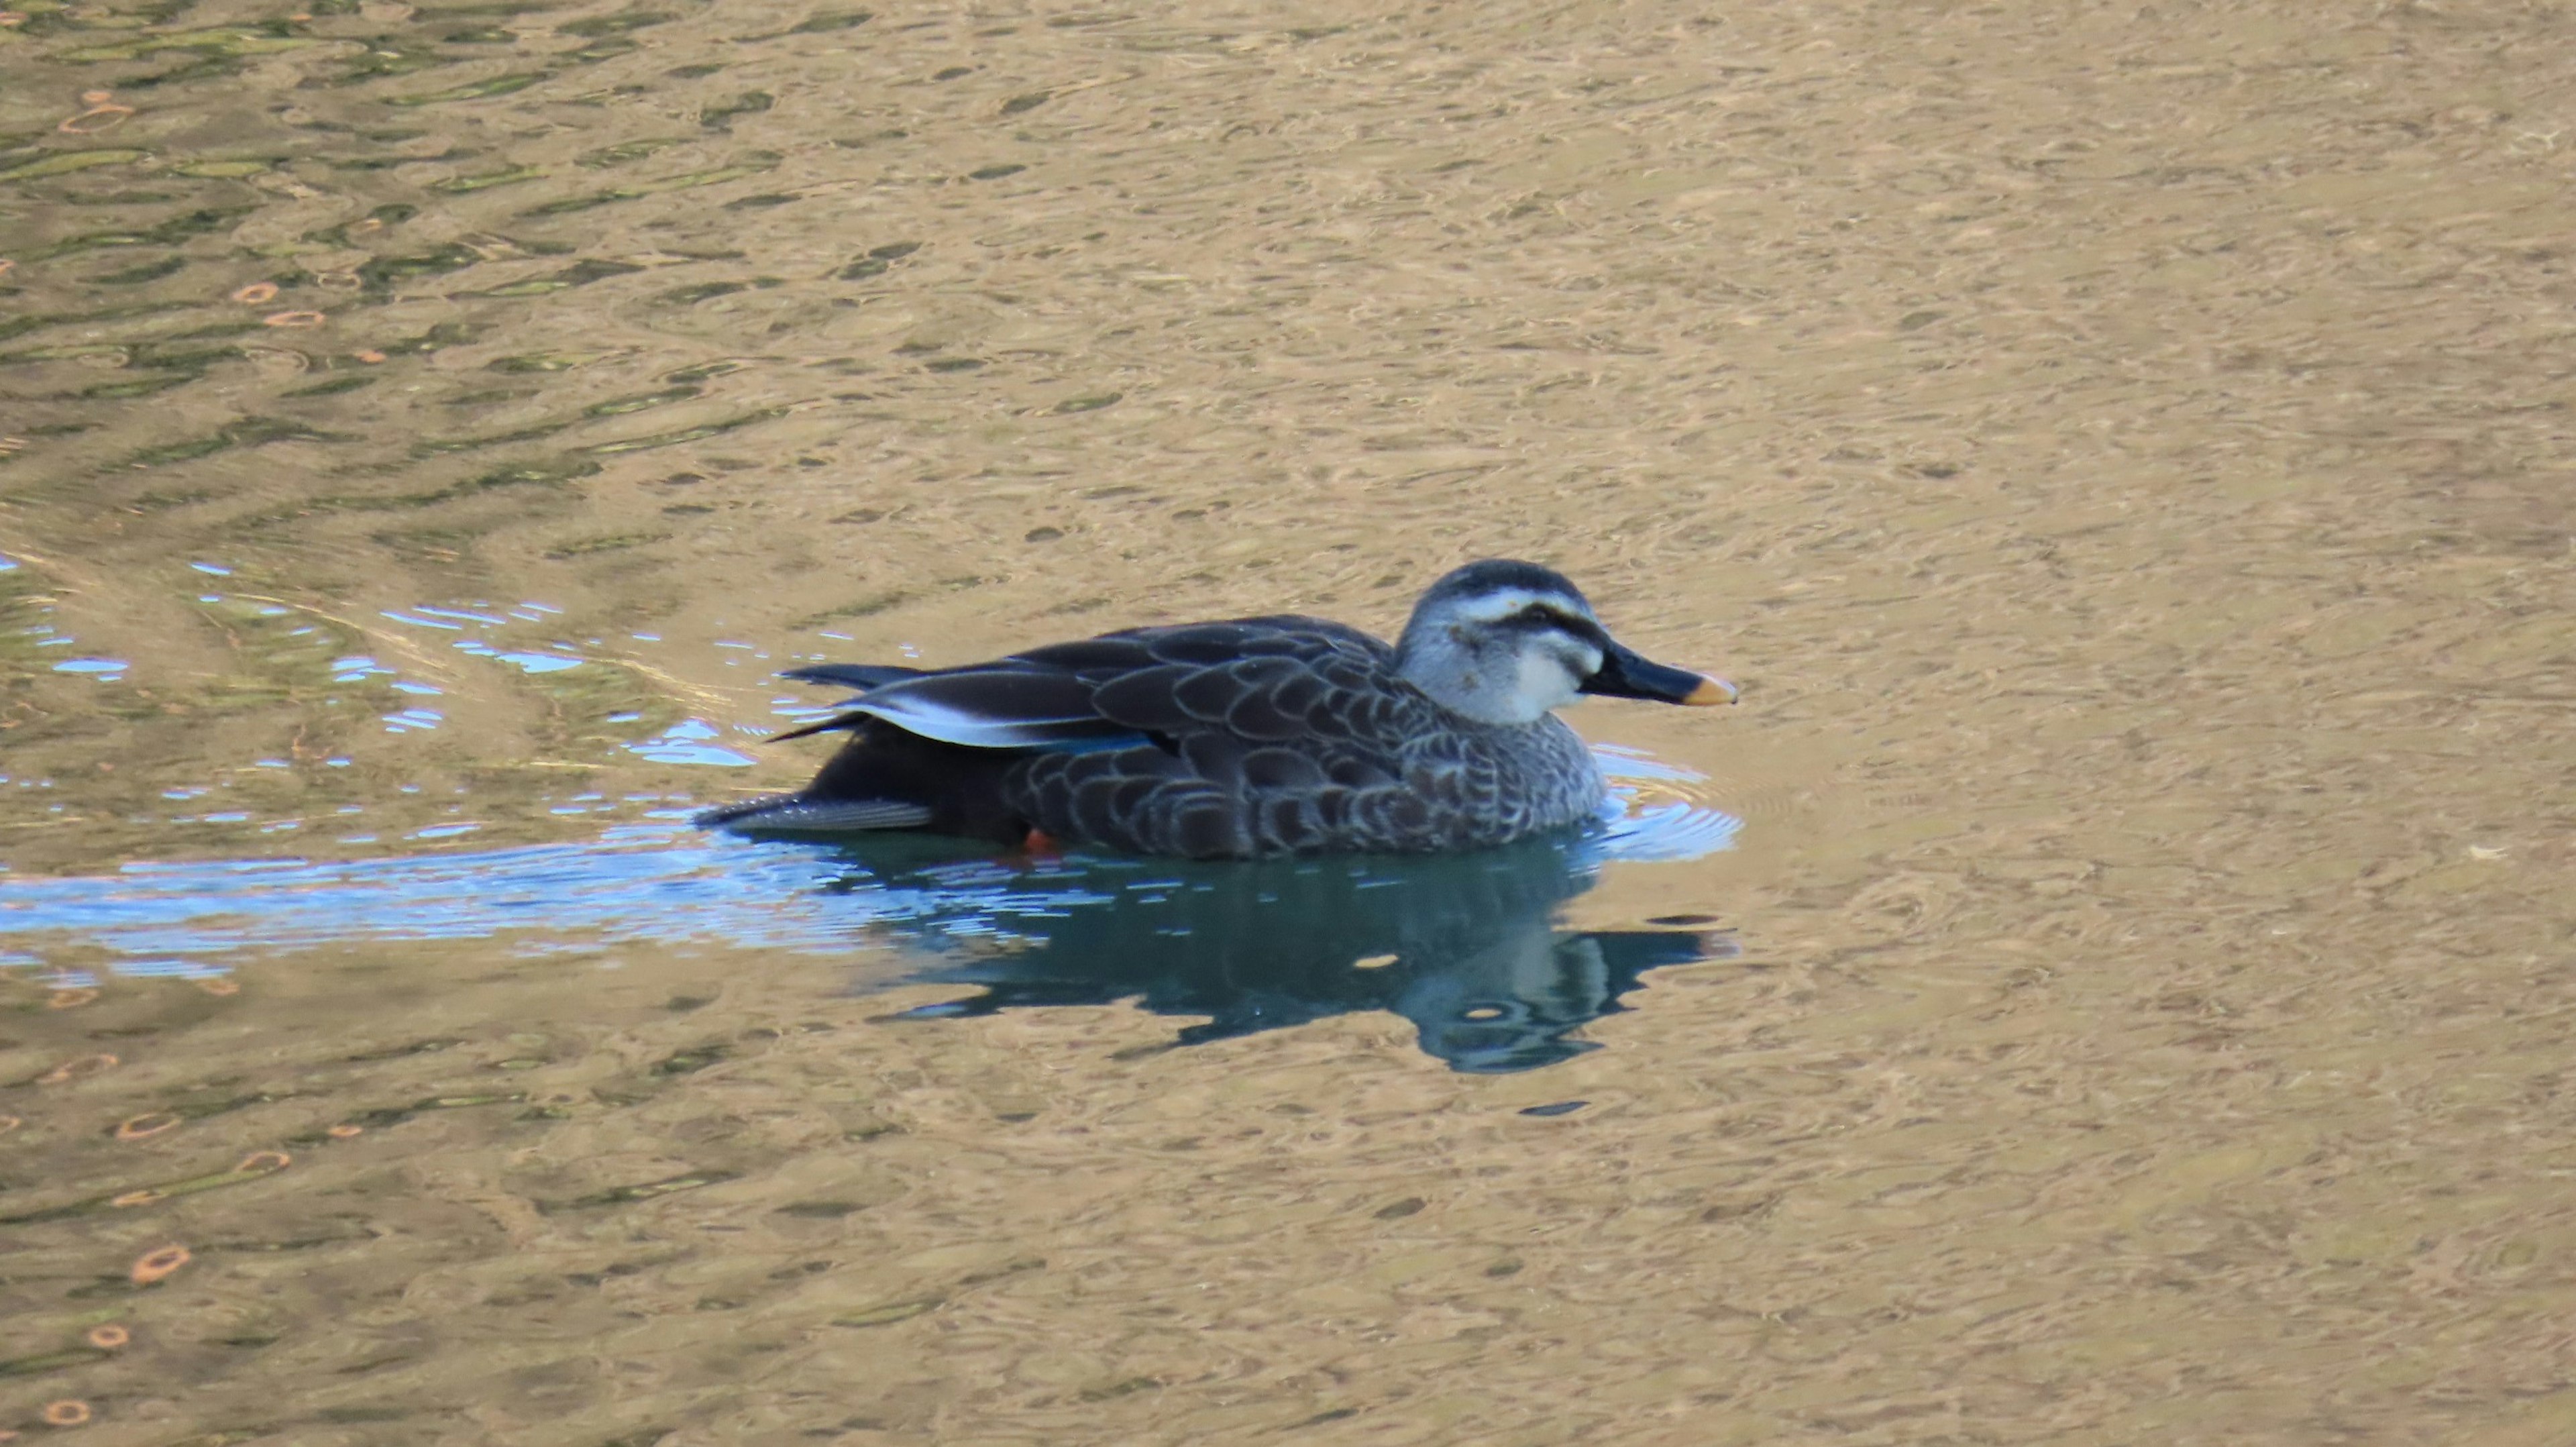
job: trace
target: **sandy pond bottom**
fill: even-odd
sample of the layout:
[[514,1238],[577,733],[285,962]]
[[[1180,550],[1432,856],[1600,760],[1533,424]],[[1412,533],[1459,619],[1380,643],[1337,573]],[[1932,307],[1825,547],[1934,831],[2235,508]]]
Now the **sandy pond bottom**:
[[[0,864],[0,1430],[107,1444],[1322,1443],[2560,1444],[2576,1439],[2576,1139],[2573,1135],[2576,408],[2576,16],[2552,4],[1939,6],[1189,8],[106,2],[0,22]],[[801,778],[817,751],[756,741],[818,700],[768,677],[797,659],[957,661],[1127,623],[1298,609],[1389,630],[1432,575],[1491,553],[1560,565],[1640,650],[1744,682],[1729,713],[1592,704],[1576,722],[1629,770],[1623,827],[1603,844],[1415,874],[1212,881],[1105,863],[852,859],[692,835],[687,810]]]

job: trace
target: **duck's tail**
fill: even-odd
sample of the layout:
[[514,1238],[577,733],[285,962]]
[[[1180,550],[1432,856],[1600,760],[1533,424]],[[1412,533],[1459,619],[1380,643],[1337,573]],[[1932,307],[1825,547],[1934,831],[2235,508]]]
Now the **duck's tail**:
[[922,828],[932,822],[933,812],[927,805],[898,800],[814,798],[803,794],[782,794],[720,806],[695,815],[692,822],[701,827],[718,827],[741,833],[821,834]]
[[1030,827],[1004,797],[1003,776],[1018,756],[1010,751],[963,747],[925,738],[866,714],[852,714],[839,721],[850,730],[850,737],[805,787],[792,793],[765,796],[716,807],[696,816],[696,824],[750,834],[822,835],[921,829],[940,834],[1017,844]]
[[924,670],[907,666],[821,663],[801,666],[781,671],[778,676],[800,681],[845,686],[862,692],[899,679],[921,676]]

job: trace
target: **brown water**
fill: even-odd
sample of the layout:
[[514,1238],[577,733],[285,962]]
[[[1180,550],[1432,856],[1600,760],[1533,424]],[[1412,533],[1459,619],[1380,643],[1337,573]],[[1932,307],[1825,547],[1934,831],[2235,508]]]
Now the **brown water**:
[[[2561,1443],[2576,1439],[2576,891],[2568,887],[2576,760],[2576,10],[2543,0],[2325,5],[1200,7],[400,3],[22,3],[1,25],[0,775],[0,1428],[109,1443],[1460,1442]],[[1489,553],[1560,565],[1641,650],[1743,680],[1730,715],[1596,704],[1579,725],[1662,766],[1630,807],[1697,822],[1578,868],[1532,1000],[1601,933],[1713,929],[1700,962],[1593,980],[1568,1059],[1502,1074],[1459,1070],[1356,987],[1192,1049],[1111,981],[1059,1007],[889,1021],[976,991],[921,975],[926,925],[884,914],[901,892],[1051,887],[1015,865],[918,878],[687,833],[688,807],[801,779],[817,747],[762,748],[789,658],[960,660],[1123,623],[1301,608],[1385,629],[1440,568]]]

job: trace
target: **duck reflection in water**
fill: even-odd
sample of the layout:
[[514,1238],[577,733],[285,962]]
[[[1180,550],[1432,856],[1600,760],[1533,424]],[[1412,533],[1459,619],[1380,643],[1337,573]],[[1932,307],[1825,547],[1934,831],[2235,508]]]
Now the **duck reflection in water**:
[[1559,836],[1492,850],[1425,858],[1352,856],[1226,864],[1078,856],[1015,867],[986,860],[941,863],[889,854],[888,841],[845,856],[855,867],[829,888],[910,896],[913,905],[893,927],[933,955],[905,981],[981,986],[980,995],[904,1011],[899,1020],[983,1015],[1015,1007],[1106,1004],[1131,999],[1157,1014],[1208,1018],[1179,1032],[1167,1048],[1211,1042],[1355,1011],[1386,1010],[1414,1021],[1423,1050],[1465,1073],[1531,1070],[1599,1047],[1572,1035],[1582,1025],[1617,1010],[1647,970],[1734,955],[1733,940],[1692,918],[1666,920],[1670,928],[1574,932],[1553,927],[1558,908],[1598,883],[1598,840]]

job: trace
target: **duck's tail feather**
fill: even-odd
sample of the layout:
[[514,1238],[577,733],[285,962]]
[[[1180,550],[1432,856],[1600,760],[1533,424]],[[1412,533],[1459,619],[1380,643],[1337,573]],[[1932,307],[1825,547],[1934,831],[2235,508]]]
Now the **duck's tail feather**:
[[[833,685],[858,690],[860,695],[889,683],[921,676],[928,670],[896,665],[819,663],[779,671],[778,677],[802,682]],[[867,715],[845,711],[769,737],[764,742],[777,743],[861,726]],[[843,707],[859,702],[859,698],[845,699]]]
[[931,822],[934,811],[922,804],[886,799],[816,799],[798,795],[777,795],[714,808],[696,815],[692,822],[702,827],[721,827],[740,832],[835,833],[922,828]]
[[781,671],[778,676],[796,681],[844,686],[864,691],[897,680],[921,675],[925,670],[905,666],[825,663],[801,666]]
[[699,816],[698,823],[744,833],[825,835],[918,829],[945,835],[1016,845],[1026,837],[1028,826],[1004,793],[1004,778],[1020,756],[1004,751],[960,747],[922,737],[867,714],[849,714],[827,721],[831,726],[852,729],[855,736],[830,758],[804,789],[719,807]]
[[851,712],[828,716],[816,722],[768,736],[763,742],[774,743],[793,740],[828,732],[859,728],[871,715],[863,713]]

